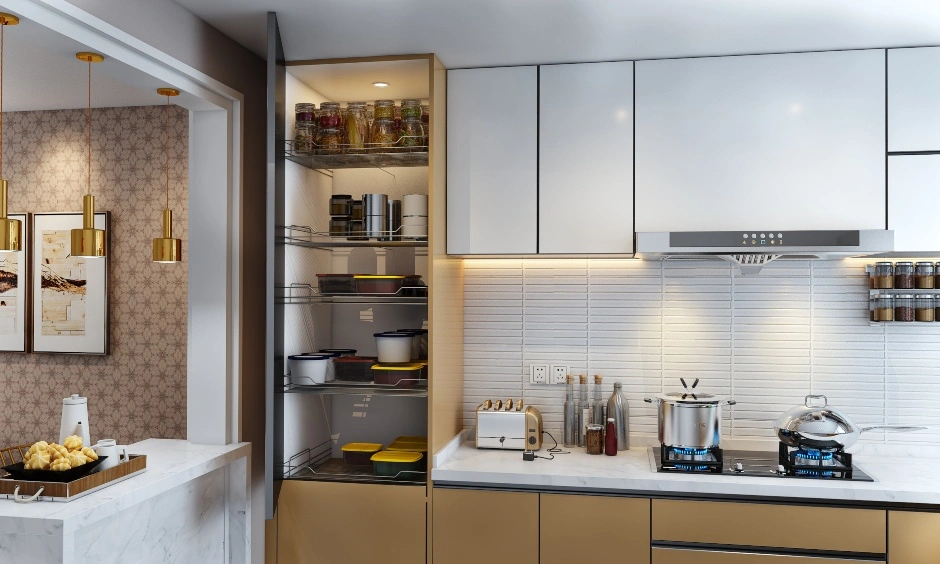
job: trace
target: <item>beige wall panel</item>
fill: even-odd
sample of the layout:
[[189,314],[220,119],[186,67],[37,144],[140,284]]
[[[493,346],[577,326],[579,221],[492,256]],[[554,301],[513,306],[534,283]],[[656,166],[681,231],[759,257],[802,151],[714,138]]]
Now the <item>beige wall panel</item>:
[[888,533],[889,561],[893,564],[935,564],[940,561],[940,514],[890,511],[888,515]]
[[[738,503],[667,500],[652,500],[652,537],[654,541],[673,541],[748,546],[789,548],[874,553],[884,553],[886,549],[886,511],[872,510]],[[826,526],[805,526],[824,522]],[[792,524],[802,524],[795,531]]]
[[441,564],[539,564],[539,493],[502,492],[470,490],[435,489],[433,495],[433,562]]
[[602,562],[606,564],[650,564],[650,500],[614,497],[579,495],[540,494],[540,564],[569,564],[575,562]]
[[277,564],[376,564],[416,564],[426,562],[426,488],[419,486],[408,486],[297,481],[284,481],[278,501]]

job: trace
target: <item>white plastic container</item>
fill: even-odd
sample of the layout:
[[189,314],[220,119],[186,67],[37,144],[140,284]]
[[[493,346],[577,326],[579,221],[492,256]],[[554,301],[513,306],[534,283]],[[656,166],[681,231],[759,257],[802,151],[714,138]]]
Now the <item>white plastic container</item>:
[[402,236],[406,239],[426,239],[428,236],[428,225],[402,225]]
[[305,385],[306,384],[322,384],[327,381],[333,356],[329,355],[294,355],[288,357],[291,376],[295,384]]
[[420,194],[403,195],[402,206],[402,218],[410,216],[428,216],[428,196]]
[[402,225],[405,226],[428,226],[428,220],[427,216],[408,216],[403,218]]
[[377,354],[379,363],[406,363],[411,361],[412,346],[414,337],[411,333],[398,332],[374,333],[377,346]]

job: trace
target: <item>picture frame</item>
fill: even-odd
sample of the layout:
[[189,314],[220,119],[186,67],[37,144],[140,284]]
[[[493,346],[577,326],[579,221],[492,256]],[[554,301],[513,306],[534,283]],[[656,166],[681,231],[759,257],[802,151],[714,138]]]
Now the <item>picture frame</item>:
[[110,244],[110,212],[95,213],[95,228],[108,231],[106,256],[101,258],[70,257],[70,230],[82,228],[83,217],[82,213],[32,213],[31,294],[31,352],[45,353],[93,355],[106,355],[110,353],[110,302],[109,298]]
[[31,236],[28,214],[9,214],[7,218],[21,220],[21,232],[20,245],[22,249],[18,252],[0,253],[0,352],[28,352],[28,347],[30,310],[29,305],[30,286],[29,281],[30,264],[29,255]]

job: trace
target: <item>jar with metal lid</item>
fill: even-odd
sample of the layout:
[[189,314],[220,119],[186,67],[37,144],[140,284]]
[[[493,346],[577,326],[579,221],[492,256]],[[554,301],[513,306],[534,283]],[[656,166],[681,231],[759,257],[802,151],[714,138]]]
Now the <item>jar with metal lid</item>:
[[410,118],[418,118],[420,121],[421,113],[421,105],[420,100],[414,99],[406,99],[402,101],[401,110],[401,119],[404,120]]
[[315,119],[315,115],[316,105],[312,103],[297,103],[295,106],[295,122],[313,122]]
[[874,303],[873,321],[880,322],[887,322],[894,321],[895,317],[895,302],[894,295],[890,294],[880,294],[875,298]]
[[368,117],[367,119],[365,103],[361,102],[350,102],[347,107],[344,117],[345,133],[348,153],[361,153],[368,142],[369,132]]
[[313,153],[317,130],[314,121],[299,121],[295,123],[295,128],[293,144],[293,153],[299,155],[309,155]]
[[876,262],[874,269],[874,273],[871,277],[872,283],[871,287],[875,289],[894,289],[894,265],[890,262]]
[[325,102],[321,104],[318,121],[320,129],[340,129],[341,123],[341,117],[340,104],[333,102]]
[[329,203],[331,216],[341,216],[348,217],[352,215],[352,204],[353,200],[351,195],[345,195],[340,194],[331,196]]
[[376,117],[372,126],[370,141],[370,146],[377,148],[390,148],[396,146],[398,139],[398,133],[393,119],[381,117]]
[[337,154],[341,151],[342,139],[341,130],[332,128],[328,129],[320,128],[318,132],[316,145],[318,154]]
[[596,455],[604,454],[604,429],[603,425],[595,424],[589,424],[586,429],[585,444],[587,454]]
[[422,111],[421,120],[425,135],[424,145],[429,148],[430,126],[430,112],[429,105],[426,104],[421,106]]
[[900,322],[913,322],[915,318],[914,307],[914,296],[910,294],[901,294],[896,296],[894,301],[895,311],[894,320]]
[[923,295],[917,295],[915,299],[915,320],[918,322],[935,322],[935,297],[931,294],[925,294]]
[[395,116],[395,105],[393,100],[376,100],[374,104],[373,119],[378,119],[382,118],[394,120]]
[[915,266],[914,279],[914,284],[916,289],[931,289],[935,288],[935,270],[933,262],[917,262]]
[[364,220],[364,204],[362,200],[351,200],[351,220]]
[[335,237],[342,237],[348,235],[349,231],[349,221],[344,218],[334,218],[330,220],[330,236]]
[[895,274],[894,279],[894,289],[914,289],[914,266],[912,262],[897,262],[894,266],[894,270]]
[[403,148],[407,151],[416,151],[423,147],[424,139],[424,132],[419,117],[408,117],[403,120],[401,128],[399,132],[399,146]]

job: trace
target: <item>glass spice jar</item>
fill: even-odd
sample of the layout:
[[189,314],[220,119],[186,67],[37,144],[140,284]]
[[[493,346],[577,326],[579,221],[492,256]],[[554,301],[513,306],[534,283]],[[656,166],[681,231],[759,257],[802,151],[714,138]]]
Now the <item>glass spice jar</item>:
[[295,122],[311,122],[315,120],[315,115],[316,105],[312,103],[297,103],[295,106]]
[[325,102],[321,104],[318,121],[320,129],[334,129],[339,130],[341,125],[341,121],[340,104],[333,102]]
[[426,104],[421,106],[422,112],[421,119],[422,125],[424,129],[425,137],[424,143],[425,147],[429,147],[430,129],[430,112],[429,105]]
[[299,155],[309,155],[313,153],[316,136],[316,126],[314,122],[299,121],[295,123],[295,128],[293,146],[293,153]]
[[871,287],[875,289],[894,289],[894,265],[890,262],[877,262],[874,269],[874,273],[871,277],[872,282]]
[[344,117],[345,134],[348,153],[362,153],[368,141],[369,133],[368,119],[366,113],[365,103],[361,102],[350,102],[347,107]]
[[317,136],[317,153],[322,155],[337,154],[341,152],[342,136],[339,129],[331,128],[319,128]]
[[913,276],[914,272],[914,266],[912,262],[897,262],[894,266],[894,289],[914,289],[914,284]]
[[918,322],[935,322],[935,300],[933,294],[927,294],[925,295],[917,295],[915,299],[915,320]]
[[401,110],[401,119],[404,120],[410,118],[418,118],[420,121],[421,113],[421,105],[420,100],[414,99],[406,99],[402,101]]
[[916,289],[935,289],[935,270],[933,262],[917,262],[915,266],[914,279],[914,285]]
[[376,117],[373,123],[370,140],[370,146],[378,148],[388,148],[396,146],[398,139],[398,133],[393,119]]
[[424,132],[419,117],[410,117],[404,119],[399,134],[399,146],[403,147],[407,151],[415,151],[422,147],[424,140]]
[[604,453],[604,426],[597,424],[589,424],[587,427],[585,439],[586,450],[587,454],[594,455],[599,455]]
[[914,296],[909,294],[903,294],[895,296],[895,311],[894,320],[900,322],[913,322],[915,318],[914,307]]
[[395,105],[393,100],[376,100],[374,104],[373,115],[373,119],[378,119],[382,118],[395,120]]
[[894,321],[895,317],[895,304],[894,295],[890,294],[882,294],[876,297],[875,302],[874,316],[873,321],[880,322],[887,322]]
[[349,232],[349,221],[345,219],[334,219],[336,218],[330,220],[329,226],[330,232],[330,236],[334,237],[341,236],[346,236]]

